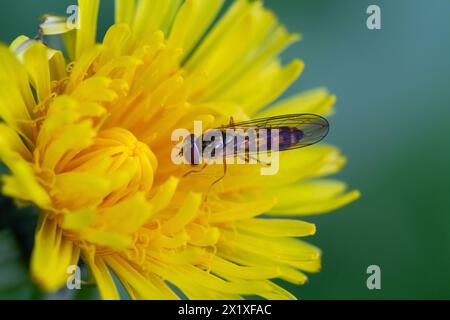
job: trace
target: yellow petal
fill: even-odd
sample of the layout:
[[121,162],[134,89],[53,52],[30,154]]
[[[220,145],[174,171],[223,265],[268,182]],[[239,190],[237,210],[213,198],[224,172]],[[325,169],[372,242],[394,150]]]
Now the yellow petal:
[[152,213],[152,207],[146,199],[144,193],[138,193],[133,196],[120,202],[112,207],[101,209],[99,213],[99,221],[105,229],[125,234],[131,234],[138,230],[148,219]]
[[268,196],[263,199],[253,200],[254,201],[248,200],[245,202],[230,203],[229,207],[222,210],[215,210],[210,216],[208,220],[211,223],[219,223],[235,221],[251,218],[264,213],[270,210],[276,203],[276,198]]
[[218,98],[222,100],[228,98],[234,98],[238,101],[246,100],[247,88],[254,86],[256,80],[259,86],[260,81],[264,80],[261,74],[266,65],[273,65],[273,61],[276,61],[276,57],[286,48],[300,39],[300,35],[288,33],[283,26],[279,26],[267,33],[267,38],[261,46],[254,49],[246,58],[239,61],[229,70],[220,77],[214,81],[213,88],[209,88],[208,92],[202,99],[209,99]]
[[[225,53],[220,46],[221,42],[225,41],[227,33],[234,31],[237,33],[229,36],[230,40],[235,35],[240,36],[236,31],[243,30],[236,27],[236,24],[241,23],[243,19],[246,15],[250,15],[251,9],[261,5],[255,1],[251,2],[247,1],[235,1],[225,14],[207,35],[199,47],[195,52],[192,58],[190,58],[185,67],[189,70],[199,69],[201,64],[204,64],[206,60],[211,59],[212,53],[217,52]],[[258,12],[261,9],[257,8]]]
[[224,0],[187,0],[181,7],[175,19],[169,38],[169,44],[175,47],[182,48],[184,52],[183,58],[187,56],[211,23],[218,13],[223,4]]
[[300,237],[307,236],[315,234],[316,229],[314,224],[308,223],[303,221],[286,219],[252,219],[250,220],[242,221],[237,224],[237,228],[248,232],[262,235],[272,237]]
[[171,218],[162,225],[162,229],[164,233],[171,234],[175,233],[184,228],[184,226],[190,222],[195,218],[198,211],[200,207],[202,200],[202,194],[198,193],[189,193],[184,201],[182,205],[172,218]]
[[66,152],[77,150],[81,150],[92,144],[95,133],[92,122],[93,121],[88,120],[75,124],[67,125],[58,132],[58,136],[54,136],[54,138],[48,145],[46,149],[43,153],[42,166],[53,171]]
[[148,255],[161,261],[166,263],[173,264],[178,264],[197,263],[201,258],[205,256],[205,250],[199,248],[193,247],[186,247],[184,250],[180,251],[167,250],[155,251],[149,252]]
[[196,296],[203,299],[211,296],[210,291],[217,291],[221,294],[256,295],[261,295],[273,293],[271,285],[266,281],[248,281],[244,280],[232,281],[226,281],[222,278],[212,273],[205,272],[202,269],[192,265],[187,264],[177,265],[168,265],[160,263],[155,260],[149,261],[149,267],[156,273],[182,289],[185,290],[185,288]]
[[[179,298],[166,283],[165,280],[151,274],[146,275],[146,280],[152,284],[155,288],[155,289],[159,291],[161,295],[159,299],[179,300]],[[122,283],[130,296],[134,300],[148,300],[149,298],[145,292],[143,293],[132,287],[128,282]]]
[[[5,135],[0,136],[0,159],[10,171],[10,175],[4,176],[1,179],[3,183],[2,188],[2,192],[7,195],[13,197],[26,201],[30,201],[42,208],[48,208],[51,202],[47,192],[41,187],[30,163],[25,160],[30,156],[18,139],[10,129],[5,129],[5,126],[0,126],[0,133],[5,133]],[[24,160],[23,156],[27,157]]]
[[66,64],[64,56],[62,52],[57,50],[48,49],[49,63],[50,73],[52,82],[53,81],[59,81],[65,78],[67,74],[66,71]]
[[266,294],[262,295],[265,299],[272,300],[296,300],[297,298],[287,290],[276,284],[268,281],[270,284],[272,291]]
[[307,261],[317,259],[319,258],[321,253],[319,249],[300,240],[292,238],[281,238],[266,237],[259,235],[255,235],[240,233],[234,233],[228,230],[223,232],[223,236],[221,239],[220,246],[224,246],[223,249],[228,250],[235,248],[232,250],[245,252],[250,255],[260,256],[272,260],[279,261],[279,263],[287,263],[290,261]]
[[219,257],[214,257],[210,264],[211,271],[218,274],[221,274],[227,277],[233,277],[239,279],[239,278],[251,280],[262,280],[267,279],[276,278],[280,276],[280,270],[275,266],[271,267],[263,266],[242,266],[231,262],[226,260]]
[[134,18],[136,1],[134,0],[115,0],[115,22],[118,23],[127,23],[125,24],[131,25],[132,22]]
[[[57,50],[52,49],[45,47],[47,56],[50,74],[51,80],[59,80],[63,79],[66,75],[66,66],[64,56],[62,52]],[[25,62],[25,55],[32,46],[38,45],[42,46],[42,43],[24,36],[19,36],[11,43],[10,47],[15,53],[19,60],[23,63]],[[33,66],[33,62],[28,61],[28,63],[33,75],[38,73],[34,70],[39,66]],[[40,76],[38,75],[34,75],[35,78]],[[47,70],[46,72],[44,68],[44,74],[46,74]]]
[[[63,95],[56,98],[50,106],[48,110],[47,115],[41,127],[37,140],[37,146],[35,152],[36,157],[41,161],[43,166],[53,170],[67,152],[71,151],[73,152],[81,150],[91,144],[95,131],[90,120],[77,122],[82,116],[87,115],[91,112],[96,111],[92,103],[87,103],[80,105],[76,99]],[[90,107],[92,110],[83,110],[81,106],[86,108]]]
[[[22,100],[25,106],[25,110],[29,110],[28,111],[31,116],[33,109],[34,111],[35,103],[34,98],[30,87],[26,71],[24,67],[20,64],[18,60],[11,51],[11,50],[2,44],[0,44],[0,82],[7,82],[11,87],[16,87]],[[16,108],[22,108],[21,104],[14,107]],[[20,113],[25,115],[26,111],[21,111]]]
[[330,95],[328,91],[320,88],[302,93],[282,101],[264,111],[258,113],[255,117],[260,118],[269,117],[286,114],[307,113],[320,114],[318,115],[326,116],[331,114],[333,105],[336,101],[336,97],[334,95]]
[[[332,146],[320,145],[316,146],[283,152],[279,152],[279,170],[275,175],[265,176],[261,176],[261,166],[255,165],[250,165],[244,166],[240,165],[228,166],[228,174],[223,181],[223,192],[229,192],[249,188],[273,188],[287,185],[303,179],[308,179],[333,174],[340,170],[346,161],[338,149]],[[241,178],[243,174],[252,177],[245,180]]]
[[195,101],[207,102],[213,99],[227,101],[239,101],[251,114],[276,98],[298,77],[303,67],[301,61],[295,61],[285,67],[281,67],[276,60],[277,55],[288,45],[300,37],[287,33],[283,27],[279,25],[273,13],[263,7],[261,1],[236,1],[226,14],[205,38],[186,63],[186,70],[191,74],[188,78],[189,82],[196,78],[201,71],[207,75],[203,85],[197,85],[190,98]]
[[177,297],[173,293],[169,296],[166,295],[166,291],[162,292],[150,281],[144,277],[141,273],[136,270],[125,260],[117,255],[112,256],[105,256],[104,261],[110,266],[121,281],[123,283],[129,285],[126,287],[132,288],[134,295],[136,295],[143,299],[173,299]]
[[220,237],[220,228],[206,226],[194,223],[190,223],[190,224],[186,226],[186,232],[188,235],[188,243],[196,246],[203,247],[214,246],[218,241]]
[[99,57],[102,51],[102,47],[99,45],[95,45],[85,50],[84,54],[79,58],[78,58],[76,63],[71,72],[69,82],[66,89],[66,93],[70,93],[85,79],[89,69],[97,58]]
[[111,182],[107,177],[88,172],[76,172],[72,171],[56,175],[55,180],[54,187],[52,191],[52,195],[54,200],[60,207],[71,210],[75,210],[83,208],[83,207],[100,205],[104,198],[113,191]]
[[280,260],[275,257],[265,256],[257,254],[249,254],[248,251],[239,249],[231,251],[220,251],[220,256],[230,261],[235,262],[240,265],[253,266],[264,266],[271,267],[276,266],[280,268],[280,273],[284,275],[279,277],[287,278],[287,282],[293,280],[297,277],[297,281],[300,280],[298,275],[291,274],[291,269],[297,269],[309,272],[316,272],[320,270],[320,254],[311,259],[301,260],[291,261],[293,260]]
[[10,82],[6,82],[0,81],[0,118],[24,137],[29,144],[32,145],[33,141],[32,121],[22,96],[17,87]]
[[139,1],[137,6],[136,13],[133,25],[133,29],[137,35],[143,36],[148,35],[158,30],[167,31],[168,27],[171,25],[173,16],[178,8],[181,1],[177,0],[170,1],[164,0],[153,0],[151,1]]
[[179,181],[180,180],[174,177],[171,177],[159,187],[155,194],[150,201],[154,207],[154,212],[156,213],[164,209],[169,205],[176,190],[178,186]]
[[321,201],[300,204],[287,208],[276,208],[272,209],[269,213],[271,215],[294,216],[304,216],[316,214],[327,213],[333,211],[342,207],[356,200],[360,197],[360,192],[356,190],[340,195],[330,199],[324,199]]
[[111,249],[115,251],[123,251],[131,245],[133,240],[131,236],[109,231],[104,231],[100,229],[96,228],[86,228],[88,229],[83,229],[78,232],[79,237],[86,241],[94,244],[100,247],[106,247]]
[[102,257],[96,256],[91,258],[88,254],[84,254],[84,261],[86,261],[94,277],[100,293],[101,298],[104,300],[120,300],[120,296],[110,272]]
[[32,161],[32,155],[29,149],[25,145],[18,134],[18,133],[8,126],[4,124],[0,123],[0,149],[6,150],[10,150],[17,153],[27,161]]
[[24,54],[28,49],[31,46],[37,41],[35,40],[23,35],[20,35],[12,41],[9,47],[14,53],[19,61],[23,63]]
[[253,114],[263,107],[274,101],[277,98],[299,77],[304,67],[304,63],[299,60],[295,60],[283,68],[276,64],[264,70],[260,75],[259,81],[252,82],[249,88],[249,94],[253,90],[259,94],[251,94],[245,103],[244,109],[250,114]]
[[38,101],[42,102],[43,101],[50,96],[51,91],[50,80],[50,72],[48,60],[48,54],[47,49],[42,43],[38,42],[34,42],[26,51],[24,54],[24,63],[30,77],[31,83],[35,89],[37,94]]
[[97,22],[97,18],[99,6],[99,0],[78,0],[79,8],[79,23],[80,27],[77,31],[76,46],[76,58],[79,59],[83,53],[88,51],[92,48],[96,41]]
[[117,94],[114,90],[108,89],[112,81],[110,78],[98,76],[94,76],[84,81],[73,91],[71,96],[81,101],[86,100],[94,101],[99,102],[111,102],[118,98]]
[[174,20],[176,15],[180,8],[183,2],[182,0],[172,0],[174,1],[170,1],[170,6],[166,13],[164,18],[162,22],[161,23],[159,30],[160,30],[167,36],[173,25]]
[[321,268],[321,263],[320,259],[316,259],[316,260],[307,261],[303,261],[291,262],[290,265],[292,265],[294,267],[304,271],[313,273],[314,272],[319,272]]
[[[109,49],[102,54],[108,54],[109,59],[113,58],[118,57],[123,54],[129,43],[131,39],[132,33],[129,25],[121,23],[122,24],[117,24],[110,27],[107,32],[105,36],[103,41],[103,45]],[[125,3],[132,3],[132,1],[126,0]],[[127,58],[132,58],[131,56]]]
[[94,221],[96,214],[96,210],[93,208],[86,208],[70,212],[65,214],[62,225],[62,229],[73,230],[80,230],[86,228]]
[[293,206],[297,204],[314,202],[338,196],[344,193],[347,188],[346,184],[344,182],[333,180],[319,180],[315,181],[303,182],[300,183],[292,184],[280,187],[275,190],[271,190],[273,195],[278,198],[277,208],[283,208]]
[[31,272],[34,279],[41,288],[47,291],[52,292],[58,289],[66,283],[68,278],[67,268],[71,265],[77,265],[80,253],[77,246],[74,246],[73,242],[64,238],[62,230],[55,221],[44,217],[37,229],[35,238],[35,242],[31,260]]
[[278,204],[271,210],[271,213],[279,215],[283,214],[296,215],[305,215],[321,213],[325,213],[343,206],[359,198],[360,194],[358,191],[354,191],[346,193],[346,184],[339,181],[325,180],[320,180],[312,182],[306,182],[280,187],[269,194],[278,198]]

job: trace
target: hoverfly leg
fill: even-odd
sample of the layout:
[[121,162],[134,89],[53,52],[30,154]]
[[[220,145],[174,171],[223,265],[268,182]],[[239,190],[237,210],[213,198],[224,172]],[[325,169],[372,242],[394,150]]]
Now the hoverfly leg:
[[259,159],[248,154],[246,154],[245,157],[243,157],[241,156],[239,157],[247,163],[249,163],[251,159],[252,160],[256,161],[259,165],[260,164],[270,167],[271,165],[271,163],[270,162],[266,162],[259,160]]
[[206,202],[208,198],[210,193],[211,192],[213,187],[218,183],[225,178],[227,171],[227,167],[226,158],[224,154],[223,161],[223,172],[222,176],[213,182],[208,189],[208,191],[207,191],[205,200]]
[[250,160],[251,159],[255,160],[258,164],[266,165],[264,166],[270,167],[272,164],[269,162],[262,161],[252,156],[250,156]]
[[198,170],[192,170],[188,172],[182,176],[183,178],[188,176],[192,174],[200,173],[205,170],[206,166],[207,168],[207,163],[206,163]]

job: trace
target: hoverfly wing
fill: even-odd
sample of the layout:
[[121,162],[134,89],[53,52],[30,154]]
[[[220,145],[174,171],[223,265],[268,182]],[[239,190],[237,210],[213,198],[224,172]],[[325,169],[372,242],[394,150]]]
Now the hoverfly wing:
[[292,114],[288,115],[284,115],[264,118],[229,124],[221,128],[226,129],[257,129],[278,130],[279,140],[279,150],[281,151],[302,148],[318,143],[326,137],[329,131],[329,122],[324,118],[315,114]]

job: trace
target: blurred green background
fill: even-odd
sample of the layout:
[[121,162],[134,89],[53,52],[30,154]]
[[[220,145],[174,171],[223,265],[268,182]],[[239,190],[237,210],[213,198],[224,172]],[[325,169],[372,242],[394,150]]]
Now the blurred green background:
[[[340,147],[348,157],[348,164],[338,176],[352,187],[360,189],[364,195],[359,201],[334,213],[307,219],[317,224],[318,234],[308,240],[323,249],[323,271],[316,275],[311,275],[309,283],[304,286],[291,289],[302,299],[450,299],[450,148],[448,140],[450,133],[450,2],[446,0],[338,0],[265,0],[266,5],[274,10],[291,31],[301,32],[305,40],[290,48],[283,57],[286,61],[298,56],[306,62],[306,69],[300,80],[289,90],[288,94],[324,85],[338,96],[337,113],[331,118],[332,128],[328,141]],[[46,0],[6,0],[1,3],[0,18],[0,41],[8,43],[21,33],[33,37],[36,33],[37,17],[44,13],[64,13],[67,6],[76,1]],[[8,242],[13,238],[3,233],[0,237],[0,262],[7,260],[6,267],[0,268],[0,286],[9,287],[8,292],[0,292],[0,298],[17,298],[40,297],[36,291],[20,273],[5,271],[25,267],[9,249]],[[371,4],[380,5],[382,14],[382,30],[368,30],[366,26],[366,9]],[[366,269],[371,264],[380,265],[382,290],[368,290],[366,286]],[[104,0],[102,4],[100,34],[113,21],[112,1]],[[20,222],[8,221],[9,225],[23,232]],[[3,211],[12,204],[3,198],[1,206]],[[29,215],[23,210],[17,210],[19,217]],[[14,288],[13,283],[21,283],[21,288]],[[0,218],[0,226],[7,224]],[[23,254],[30,250],[25,246]]]

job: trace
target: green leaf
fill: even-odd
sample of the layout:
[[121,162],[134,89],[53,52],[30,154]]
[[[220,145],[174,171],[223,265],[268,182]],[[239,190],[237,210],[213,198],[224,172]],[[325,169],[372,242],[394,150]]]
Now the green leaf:
[[20,249],[12,233],[8,230],[4,230],[0,232],[0,299],[31,299],[36,293],[36,289],[29,276],[29,274],[22,257]]

